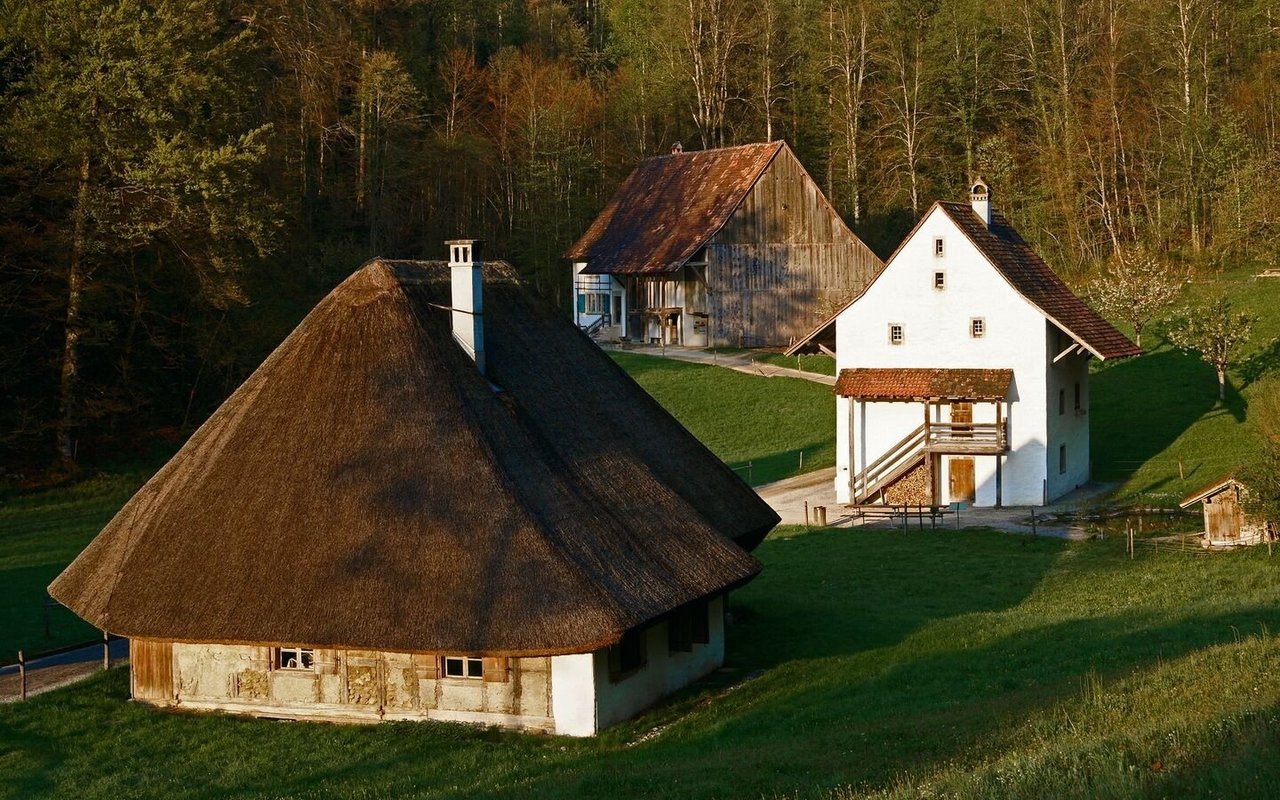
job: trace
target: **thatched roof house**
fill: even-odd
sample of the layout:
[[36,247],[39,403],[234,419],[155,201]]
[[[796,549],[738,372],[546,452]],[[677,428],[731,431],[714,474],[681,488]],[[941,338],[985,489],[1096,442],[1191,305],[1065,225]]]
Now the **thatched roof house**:
[[[454,263],[373,260],[335,289],[138,493],[49,588],[54,597],[94,625],[129,638],[176,647],[167,667],[165,652],[140,654],[160,675],[134,675],[136,693],[158,702],[226,708],[283,716],[432,716],[588,733],[614,720],[607,716],[572,724],[551,713],[569,687],[524,687],[492,707],[487,699],[442,705],[438,684],[500,669],[510,683],[517,666],[551,685],[557,655],[607,661],[623,640],[712,602],[760,571],[749,552],[779,520],[769,507],[558,312],[531,296],[507,265],[472,260],[468,247],[454,250]],[[402,676],[386,667],[399,658],[425,684],[401,687],[399,709],[381,693],[353,690],[348,663],[384,662],[373,674]],[[313,707],[276,692],[272,671],[313,663],[317,684],[302,691]],[[248,679],[208,674],[209,662],[230,657],[255,663]],[[542,692],[535,709],[518,707],[520,696]],[[240,646],[231,656],[194,645]],[[199,681],[218,687],[183,691]]]

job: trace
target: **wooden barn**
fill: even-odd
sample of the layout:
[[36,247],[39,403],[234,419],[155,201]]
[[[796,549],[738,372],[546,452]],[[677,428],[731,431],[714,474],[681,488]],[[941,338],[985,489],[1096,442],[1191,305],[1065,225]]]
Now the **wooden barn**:
[[1215,481],[1202,489],[1187,496],[1179,503],[1184,510],[1198,503],[1202,504],[1205,526],[1203,545],[1207,547],[1226,547],[1256,544],[1274,537],[1274,526],[1269,522],[1246,514],[1242,502],[1248,491],[1239,480],[1232,475]]
[[845,224],[784,141],[692,152],[680,150],[640,162],[580,239],[565,254],[572,263],[575,322],[598,338],[702,346],[785,346],[808,331],[821,318],[862,288],[881,267],[881,261]]
[[749,553],[779,520],[775,513],[560,313],[532,296],[505,263],[481,264],[471,241],[451,242],[451,263],[372,260],[330,293],[49,587],[53,597],[96,626],[131,639],[132,697],[152,705],[283,718],[363,721],[437,719],[590,736],[720,666],[724,656],[724,597],[754,577],[761,566]]

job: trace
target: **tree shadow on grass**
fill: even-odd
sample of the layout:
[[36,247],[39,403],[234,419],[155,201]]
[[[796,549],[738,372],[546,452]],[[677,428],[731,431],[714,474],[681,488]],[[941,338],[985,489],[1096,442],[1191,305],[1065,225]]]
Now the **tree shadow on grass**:
[[[1099,366],[1090,378],[1090,432],[1094,478],[1103,481],[1126,480],[1143,464],[1164,451],[1188,429],[1217,405],[1215,386],[1212,369],[1197,357],[1171,348],[1164,348],[1136,358]],[[1244,412],[1238,392],[1231,391],[1227,407],[1229,413]]]

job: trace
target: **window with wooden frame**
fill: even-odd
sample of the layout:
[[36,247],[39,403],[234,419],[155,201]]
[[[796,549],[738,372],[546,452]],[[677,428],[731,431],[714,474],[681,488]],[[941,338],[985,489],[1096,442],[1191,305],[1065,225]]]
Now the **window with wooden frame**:
[[691,603],[691,621],[692,625],[691,634],[692,642],[696,644],[708,644],[710,640],[710,603],[704,599]]
[[644,667],[647,662],[646,631],[639,629],[633,629],[626,632],[618,643],[609,647],[607,653],[608,657],[609,677],[612,682],[617,682],[623,680]]
[[942,237],[934,237],[934,246],[933,250],[935,257],[943,257],[944,253],[944,241]]
[[970,332],[971,338],[984,338],[986,331],[985,318],[975,317],[970,319]]
[[288,670],[310,671],[314,669],[315,660],[314,650],[300,647],[281,647],[276,649],[274,663],[275,669]]
[[687,605],[671,613],[667,620],[668,648],[668,653],[688,652],[692,650],[693,640],[692,636],[693,618],[692,609]]
[[945,290],[946,286],[946,275],[945,271],[939,270],[935,270],[933,274],[933,288],[936,290]]
[[442,660],[442,675],[447,678],[468,679],[485,679],[484,660],[480,658],[460,656],[444,656]]
[[890,323],[888,326],[888,340],[891,345],[902,345],[904,342],[904,326],[900,323]]

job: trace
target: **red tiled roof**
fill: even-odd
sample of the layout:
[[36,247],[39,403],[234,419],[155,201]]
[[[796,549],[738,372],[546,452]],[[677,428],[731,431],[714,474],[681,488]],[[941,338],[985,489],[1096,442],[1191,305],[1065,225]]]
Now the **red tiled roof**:
[[587,274],[658,273],[678,270],[724,225],[785,143],[777,142],[664,155],[643,160],[627,178],[581,238],[564,254],[567,259],[587,262]]
[[997,400],[1006,398],[1013,375],[1013,369],[880,368],[841,369],[835,387],[835,393],[841,396],[865,399],[910,401],[931,398],[963,400]]
[[989,229],[968,202],[940,202],[939,206],[978,248],[1017,291],[1034,304],[1052,321],[1101,359],[1120,358],[1141,355],[1141,349],[1074,294],[999,212],[993,211]]

